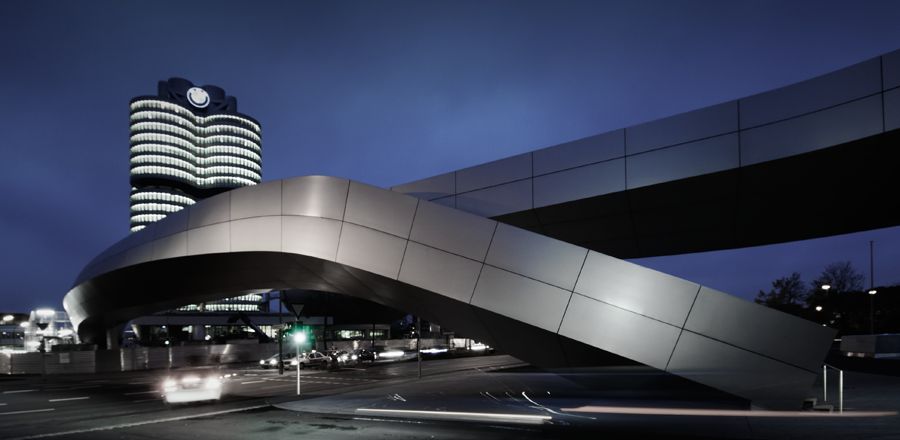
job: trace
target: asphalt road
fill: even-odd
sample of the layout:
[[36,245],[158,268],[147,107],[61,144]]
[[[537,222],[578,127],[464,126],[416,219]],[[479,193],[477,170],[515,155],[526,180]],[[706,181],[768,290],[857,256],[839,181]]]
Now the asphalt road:
[[[167,371],[123,373],[100,375],[0,378],[0,439],[51,438],[98,439],[270,439],[297,436],[328,439],[369,438],[535,439],[539,438],[746,439],[900,439],[900,377],[846,372],[845,414],[783,414],[769,416],[742,406],[649,368],[613,368],[578,378],[532,369],[507,356],[484,356],[423,362],[423,379],[418,380],[416,362],[391,363],[337,371],[307,370],[301,372],[302,397],[295,396],[295,371],[279,376],[275,370],[264,370],[254,366],[213,370],[220,374],[236,374],[225,386],[226,395],[219,402],[164,406],[157,390]],[[594,408],[595,412],[583,412],[577,408]]]

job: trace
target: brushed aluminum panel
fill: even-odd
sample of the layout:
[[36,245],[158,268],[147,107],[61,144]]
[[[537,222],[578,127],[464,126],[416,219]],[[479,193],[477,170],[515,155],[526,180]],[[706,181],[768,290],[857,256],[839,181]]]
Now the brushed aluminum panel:
[[882,57],[883,77],[883,85],[885,91],[893,88],[900,87],[900,50],[883,55]]
[[481,272],[471,304],[496,313],[515,319],[551,332],[557,331],[571,292],[533,280],[499,269],[486,265]]
[[700,285],[663,273],[592,251],[588,255],[575,288],[575,292],[600,301],[643,315],[653,318],[678,327],[682,327],[699,289]]
[[626,159],[627,167],[627,187],[630,189],[702,175],[738,167],[740,159],[738,137],[736,133],[725,135],[631,156]]
[[553,146],[535,151],[533,156],[534,164],[534,172],[536,176],[617,158],[623,157],[625,153],[625,130],[621,129]]
[[432,203],[434,203],[452,208],[455,208],[456,204],[456,197],[454,196],[451,196],[447,197],[431,200]]
[[230,219],[230,193],[226,192],[200,201],[189,208],[189,215],[188,228],[192,229],[213,224],[225,222]]
[[470,213],[487,217],[492,217],[504,214],[526,210],[532,208],[532,181],[529,179],[490,188],[456,195],[456,208]]
[[497,227],[485,263],[568,290],[573,289],[586,254],[587,250],[574,245],[501,223]]
[[323,176],[306,176],[283,180],[282,185],[282,214],[287,215],[299,215],[328,218],[339,220],[343,219],[349,184],[349,180]]
[[626,151],[628,155],[635,154],[650,150],[737,131],[738,127],[738,121],[737,100],[711,106],[631,127],[626,129]]
[[162,220],[158,221],[153,224],[155,227],[154,238],[162,238],[177,233],[187,231],[190,211],[189,209],[182,209],[182,210],[168,215]]
[[680,329],[676,327],[624,310],[609,305],[575,293],[570,302],[559,330],[560,335],[573,339],[659,369],[664,369],[674,348]]
[[193,255],[215,253],[222,253],[230,251],[230,223],[220,223],[188,230],[188,255]]
[[281,215],[282,191],[282,182],[281,180],[235,189],[231,191],[231,220],[255,217],[277,215]]
[[419,244],[414,242],[410,242],[405,255],[398,280],[466,303],[471,299],[482,264],[465,258]]
[[154,243],[153,254],[153,259],[156,260],[180,257],[187,255],[187,232],[180,232],[157,239]]
[[153,260],[153,249],[154,243],[152,242],[148,242],[131,248],[126,251],[121,261],[123,262],[122,267],[134,265]]
[[834,331],[818,324],[800,319],[782,312],[746,301],[719,291],[703,287],[690,313],[685,329],[761,354],[813,371],[817,371],[834,335]]
[[884,107],[885,129],[887,131],[894,130],[900,128],[900,89],[895,89],[884,93]]
[[295,216],[283,216],[282,221],[282,248],[284,252],[306,255],[335,262],[341,228],[341,222],[337,220],[313,217]]
[[815,374],[699,335],[684,331],[681,335],[668,366],[667,371],[697,382],[757,401],[763,402],[784,400],[786,404],[799,409],[803,396],[814,395],[810,388],[815,380]]
[[455,172],[450,172],[409,183],[392,187],[392,191],[405,194],[426,200],[431,200],[455,194]]
[[465,192],[527,178],[532,176],[531,152],[491,162],[457,171],[456,176],[456,193]]
[[394,235],[408,238],[418,200],[412,197],[351,181],[346,212],[343,220],[365,226]]
[[882,131],[881,95],[879,95],[804,116],[742,132],[741,137],[741,157],[742,165],[748,165],[804,153],[877,134]]
[[[282,251],[281,242],[282,244],[282,231],[281,216],[267,216],[241,219],[232,221],[230,230],[231,238],[231,252],[254,251],[263,251],[278,252]],[[278,199],[280,202],[280,193]]]
[[407,240],[364,227],[344,222],[341,233],[337,256],[337,262],[364,270],[393,279],[397,278]]
[[618,159],[536,177],[534,179],[534,203],[536,208],[625,190],[625,159]]
[[876,58],[819,77],[746,98],[740,100],[740,117],[742,130],[819,110],[877,93],[881,90],[881,81],[880,60]]
[[420,202],[410,236],[411,240],[479,261],[484,260],[496,223],[490,220],[454,209],[427,202]]

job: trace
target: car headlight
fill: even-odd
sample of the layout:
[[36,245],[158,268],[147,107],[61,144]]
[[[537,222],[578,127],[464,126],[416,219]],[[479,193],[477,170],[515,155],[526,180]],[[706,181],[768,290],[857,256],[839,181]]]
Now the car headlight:
[[266,361],[264,360],[260,360],[259,363],[261,365],[265,365]]
[[277,361],[273,359],[269,361],[269,364],[275,366],[273,365],[277,365]]
[[215,389],[220,387],[221,386],[221,382],[218,378],[214,377],[210,377],[206,379],[204,384],[206,389]]
[[298,365],[298,360],[295,359],[290,362],[290,363],[293,367],[294,366]]
[[175,391],[177,388],[177,383],[174,379],[170,378],[166,378],[163,383],[163,387],[164,391],[168,392]]
[[351,360],[357,360],[358,358],[358,356],[354,354],[354,355],[351,356]]

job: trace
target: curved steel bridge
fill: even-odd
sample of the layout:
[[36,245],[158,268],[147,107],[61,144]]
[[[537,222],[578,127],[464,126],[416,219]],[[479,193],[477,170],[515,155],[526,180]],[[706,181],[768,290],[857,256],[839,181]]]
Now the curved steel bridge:
[[[82,339],[103,345],[108,330],[139,316],[183,305],[226,297],[248,289],[304,289],[345,294],[416,314],[491,344],[519,358],[543,366],[579,366],[626,358],[762,404],[797,406],[810,387],[832,341],[835,331],[706,287],[618,259],[772,243],[900,224],[900,203],[895,196],[900,186],[890,173],[900,156],[900,51],[809,81],[770,92],[385,190],[340,178],[313,176],[274,181],[214,196],[130,235],[95,258],[78,277],[63,302]],[[834,190],[878,204],[879,212],[823,215],[818,204],[835,196]],[[792,202],[805,208],[779,215]],[[813,174],[823,168],[832,178]]]

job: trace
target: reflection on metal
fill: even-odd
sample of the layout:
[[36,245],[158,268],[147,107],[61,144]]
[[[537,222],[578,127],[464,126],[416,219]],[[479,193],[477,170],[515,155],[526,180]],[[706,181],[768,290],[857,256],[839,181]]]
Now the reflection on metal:
[[[406,311],[457,330],[526,361],[545,366],[583,366],[577,355],[583,350],[623,357],[764,404],[799,406],[812,384],[833,337],[832,330],[699,285],[573,245],[405,195],[338,178],[308,176],[243,188],[207,199],[125,238],[98,256],[83,271],[63,302],[82,338],[98,342],[105,329],[146,313],[187,303],[208,301],[251,288],[295,288],[347,294]],[[302,214],[285,214],[284,206],[303,207]]]

